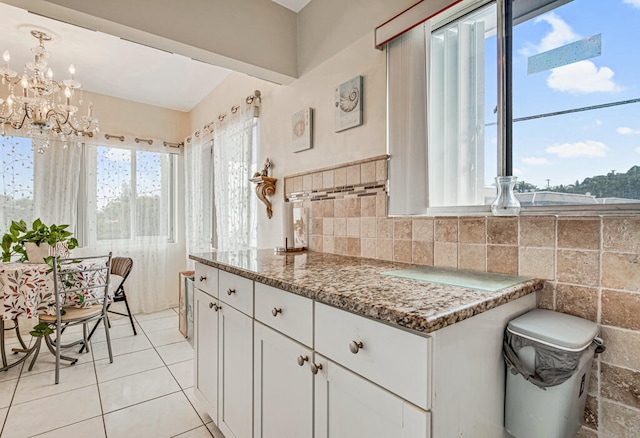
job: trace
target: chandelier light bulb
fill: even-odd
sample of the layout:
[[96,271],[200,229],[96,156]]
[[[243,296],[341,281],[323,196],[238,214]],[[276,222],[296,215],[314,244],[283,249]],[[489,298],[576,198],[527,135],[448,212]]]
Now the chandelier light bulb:
[[47,78],[50,80],[54,79],[53,78],[53,72],[51,68],[48,68],[47,73]]
[[23,75],[21,79],[21,87],[26,90],[28,86],[28,79],[26,75]]
[[72,63],[69,67],[69,72],[72,78],[73,78],[73,75],[74,77],[76,71],[74,66]]
[[3,59],[6,64],[8,64],[10,60],[10,54],[8,50],[5,50],[3,54]]

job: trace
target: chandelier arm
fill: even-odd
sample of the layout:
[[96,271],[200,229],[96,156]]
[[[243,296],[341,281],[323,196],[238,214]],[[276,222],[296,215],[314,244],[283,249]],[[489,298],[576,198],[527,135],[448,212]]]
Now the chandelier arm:
[[19,130],[23,127],[25,122],[28,117],[27,109],[27,105],[25,103],[25,111],[23,116],[20,122],[12,122],[10,123],[13,129]]

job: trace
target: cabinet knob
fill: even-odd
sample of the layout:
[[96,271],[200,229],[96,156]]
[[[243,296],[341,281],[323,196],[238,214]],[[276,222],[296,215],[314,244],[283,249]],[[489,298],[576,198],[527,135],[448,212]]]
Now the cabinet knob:
[[199,279],[201,283],[203,280],[204,282],[207,278],[207,277],[203,275],[202,276],[201,275]]
[[361,348],[362,350],[363,348],[363,343],[359,341],[351,341],[349,345],[349,349],[353,354],[357,354]]
[[319,372],[318,371],[323,369],[323,368],[322,364],[319,364],[311,363],[310,369],[312,374],[315,375]]
[[212,309],[214,309],[216,312],[221,309],[221,306],[218,305],[212,302],[209,303],[209,308]]
[[236,290],[231,288],[230,287],[227,291],[227,293],[230,297],[231,295],[236,293]]
[[304,366],[304,363],[309,360],[308,356],[303,356],[301,355],[297,357],[297,362],[299,366]]
[[280,308],[276,308],[274,307],[271,312],[274,317],[278,316],[277,315],[282,313],[282,309]]

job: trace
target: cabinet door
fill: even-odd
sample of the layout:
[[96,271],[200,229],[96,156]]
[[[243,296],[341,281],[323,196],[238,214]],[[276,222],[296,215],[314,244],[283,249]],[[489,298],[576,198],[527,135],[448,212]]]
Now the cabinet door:
[[253,399],[253,320],[225,303],[221,303],[221,307],[219,311],[219,372],[219,419],[218,426],[227,438],[251,438],[253,434]]
[[313,434],[313,376],[309,369],[313,351],[262,324],[255,322],[255,329],[254,406],[255,438],[311,438]]
[[315,363],[322,366],[315,377],[315,438],[337,438],[341,437],[358,438],[421,438],[430,436],[430,420],[429,413],[414,406],[376,385],[320,356],[316,355]]
[[194,330],[195,334],[195,385],[196,393],[204,404],[207,411],[216,424],[218,420],[218,315],[218,300],[206,294],[200,290],[196,289],[194,294],[195,302],[194,310],[195,316]]

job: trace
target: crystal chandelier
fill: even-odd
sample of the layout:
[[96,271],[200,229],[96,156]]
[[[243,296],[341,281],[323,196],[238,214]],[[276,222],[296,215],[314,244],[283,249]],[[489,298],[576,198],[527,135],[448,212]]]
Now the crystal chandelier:
[[73,98],[78,94],[78,105],[84,105],[80,82],[74,79],[75,69],[72,63],[69,68],[70,77],[60,82],[53,79],[53,72],[46,60],[51,56],[44,46],[44,43],[52,40],[52,36],[40,30],[31,30],[31,35],[38,40],[38,45],[30,49],[34,56],[34,61],[26,63],[22,76],[9,68],[10,56],[8,51],[3,52],[4,66],[0,68],[0,76],[2,85],[7,87],[8,92],[5,98],[0,97],[0,114],[1,134],[6,135],[6,126],[21,132],[27,137],[33,138],[38,152],[42,154],[50,145],[50,141],[60,141],[66,146],[70,143],[74,143],[84,136],[92,137],[98,130],[98,121],[92,116],[93,106],[90,102],[84,115],[80,115],[78,107],[73,105]]

